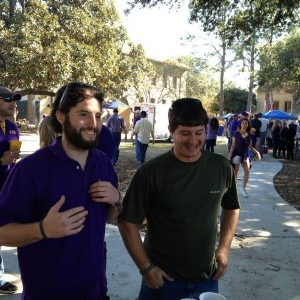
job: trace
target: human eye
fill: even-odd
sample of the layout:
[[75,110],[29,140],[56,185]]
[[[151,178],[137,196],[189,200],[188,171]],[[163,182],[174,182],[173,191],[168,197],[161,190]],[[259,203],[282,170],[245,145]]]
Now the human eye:
[[205,131],[204,130],[200,130],[196,132],[196,135],[200,135],[199,136],[203,134]]
[[184,136],[188,136],[190,133],[187,131],[183,131],[180,133]]

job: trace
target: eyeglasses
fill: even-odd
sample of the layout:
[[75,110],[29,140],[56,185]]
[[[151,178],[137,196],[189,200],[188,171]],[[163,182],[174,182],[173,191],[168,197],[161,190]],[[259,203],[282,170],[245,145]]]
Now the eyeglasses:
[[62,105],[64,101],[65,101],[67,93],[68,93],[69,87],[69,83],[64,90],[64,91],[61,97],[59,104],[60,107],[61,105],[61,103]]
[[16,101],[18,100],[14,97],[0,97],[0,99],[3,99],[5,101],[3,102],[11,103],[12,101]]

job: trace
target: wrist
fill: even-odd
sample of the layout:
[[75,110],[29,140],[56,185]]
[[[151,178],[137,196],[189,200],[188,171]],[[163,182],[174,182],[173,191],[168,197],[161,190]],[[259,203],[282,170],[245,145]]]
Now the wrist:
[[122,206],[122,202],[123,202],[122,196],[120,192],[121,191],[118,191],[119,197],[118,201],[117,201],[112,205],[116,207],[121,207]]
[[47,239],[48,238],[44,230],[43,224],[43,220],[45,220],[44,219],[40,220],[38,224],[39,224],[39,228],[42,236],[44,238],[42,239]]
[[149,273],[154,267],[155,266],[151,263],[144,269],[139,271],[142,276],[143,276]]

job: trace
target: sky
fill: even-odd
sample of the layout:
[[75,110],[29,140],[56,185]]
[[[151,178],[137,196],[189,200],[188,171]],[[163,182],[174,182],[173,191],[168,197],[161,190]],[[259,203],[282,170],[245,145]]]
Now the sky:
[[[163,60],[191,54],[194,52],[197,57],[204,57],[204,54],[213,51],[208,44],[214,44],[217,48],[218,41],[211,36],[209,36],[202,31],[200,25],[196,23],[190,24],[188,21],[189,15],[188,4],[189,0],[185,0],[185,4],[181,6],[180,10],[172,9],[162,5],[151,8],[141,8],[141,6],[135,7],[129,15],[125,16],[123,12],[126,7],[126,0],[115,0],[116,6],[123,24],[126,29],[130,39],[135,44],[142,44],[147,56],[154,59]],[[248,75],[239,73],[238,68],[227,70],[226,75],[228,80],[233,81],[242,88],[247,88],[248,80]],[[187,43],[183,44],[185,39],[189,34],[197,36],[197,47]],[[210,58],[208,62],[213,62],[213,66],[217,63],[216,58]],[[216,72],[216,78],[219,78],[219,74]]]
[[199,24],[189,24],[188,21],[189,14],[187,5],[183,5],[180,10],[173,9],[171,10],[166,6],[162,6],[151,8],[140,8],[141,6],[136,7],[130,14],[129,16],[125,16],[123,12],[124,8],[126,8],[126,0],[116,0],[116,6],[123,24],[127,30],[130,39],[136,44],[142,44],[147,56],[161,60],[165,59],[189,54],[192,50],[191,47],[182,46],[181,38],[185,37],[190,33],[194,33],[200,30]]

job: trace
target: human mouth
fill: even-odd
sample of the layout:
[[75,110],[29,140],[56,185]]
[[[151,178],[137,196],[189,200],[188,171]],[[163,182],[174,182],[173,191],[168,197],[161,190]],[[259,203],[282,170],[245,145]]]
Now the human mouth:
[[95,130],[84,130],[82,131],[84,135],[90,139],[93,138],[95,138],[96,134],[97,136],[97,131]]

